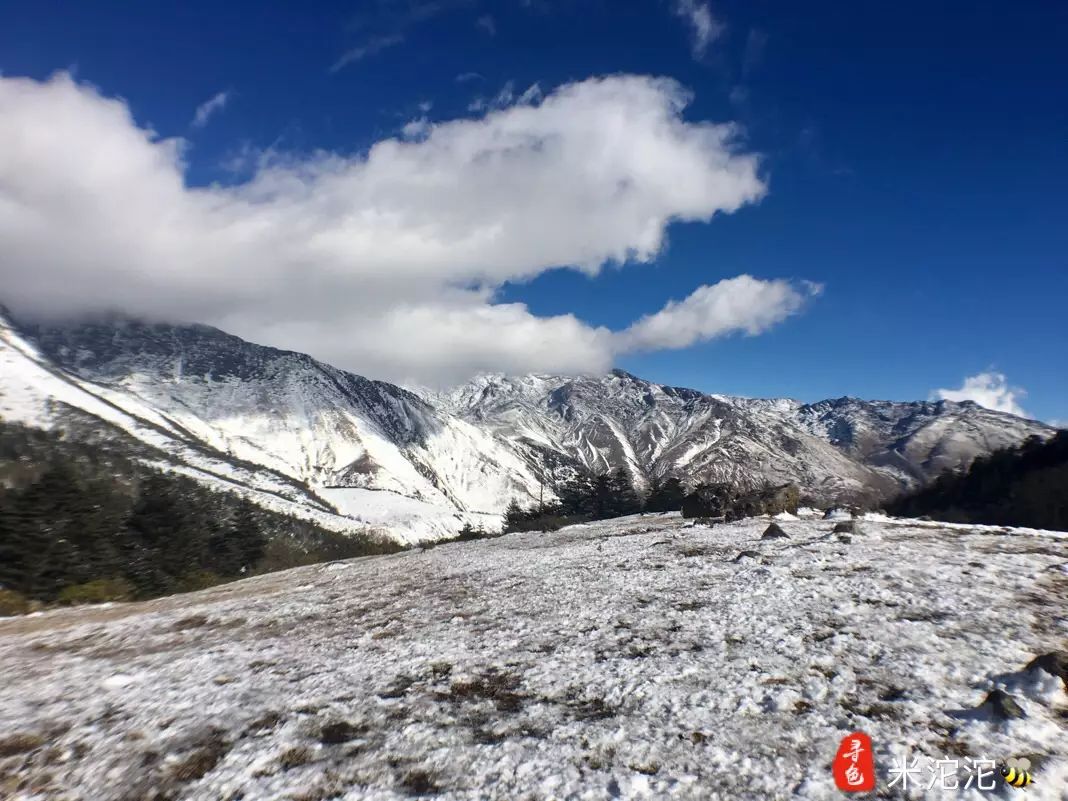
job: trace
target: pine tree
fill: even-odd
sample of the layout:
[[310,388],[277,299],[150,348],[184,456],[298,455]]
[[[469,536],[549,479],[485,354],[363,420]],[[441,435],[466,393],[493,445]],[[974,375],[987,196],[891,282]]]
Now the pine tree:
[[71,565],[71,555],[63,536],[68,525],[69,489],[68,477],[65,472],[50,465],[33,483],[16,494],[11,510],[18,561],[18,575],[14,577],[14,588],[28,597],[50,600],[53,588],[65,580],[64,575]]
[[519,505],[517,499],[513,498],[509,503],[505,511],[504,520],[504,529],[507,533],[519,530],[523,522],[527,521],[528,515]]
[[682,507],[682,503],[686,496],[686,491],[679,478],[671,477],[664,481],[654,483],[645,504],[645,510],[649,512],[662,512],[679,511]]
[[237,573],[245,573],[251,570],[264,556],[267,540],[259,521],[256,507],[250,500],[242,499],[235,510],[231,521],[229,537],[233,541],[234,551],[238,558]]
[[38,543],[33,535],[33,529],[23,512],[20,492],[15,490],[0,491],[0,588],[12,590],[24,594],[28,592],[28,578],[34,558],[35,547]]
[[623,468],[619,468],[607,477],[608,496],[604,511],[606,517],[616,517],[639,513],[642,506],[641,500],[634,489],[629,473]]
[[590,517],[593,513],[592,497],[594,492],[593,481],[590,477],[584,474],[578,474],[557,489],[557,494],[560,499],[560,507],[563,514],[570,517]]
[[127,525],[129,536],[128,573],[130,578],[143,594],[150,595],[161,594],[173,590],[179,577],[194,571],[203,564],[203,553],[207,539],[190,524],[189,507],[181,501],[176,486],[160,473],[152,473],[141,482],[138,496]]

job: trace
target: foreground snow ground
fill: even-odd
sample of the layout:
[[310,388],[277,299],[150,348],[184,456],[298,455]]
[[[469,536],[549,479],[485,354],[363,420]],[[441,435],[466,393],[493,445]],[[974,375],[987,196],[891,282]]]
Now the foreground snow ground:
[[[5,799],[318,801],[328,799],[821,799],[844,798],[834,787],[830,766],[842,736],[861,729],[875,742],[879,798],[1068,798],[1068,697],[1060,681],[1027,662],[1068,642],[1068,540],[1061,534],[868,518],[851,539],[831,533],[832,521],[780,519],[789,539],[761,540],[767,517],[708,527],[670,516],[644,516],[293,570],[155,602],[53,612],[0,621],[0,792]],[[1036,783],[1025,790],[926,789],[931,773],[888,787],[900,760],[1031,759]],[[1006,687],[1027,714],[1022,720],[996,721],[979,705],[994,686]]]

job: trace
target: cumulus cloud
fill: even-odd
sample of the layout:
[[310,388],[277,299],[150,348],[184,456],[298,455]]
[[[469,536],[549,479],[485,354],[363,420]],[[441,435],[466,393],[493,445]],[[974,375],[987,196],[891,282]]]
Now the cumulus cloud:
[[733,126],[684,120],[688,93],[672,80],[616,75],[564,85],[545,95],[469,118],[416,125],[410,138],[385,138],[360,155],[260,153],[243,184],[194,187],[184,181],[187,144],[139,126],[127,104],[61,73],[46,81],[0,77],[0,301],[21,313],[68,315],[119,310],[163,319],[212,323],[254,341],[302,350],[351,370],[389,379],[443,384],[485,370],[586,372],[603,370],[622,349],[674,347],[732,331],[758,332],[796,308],[789,285],[741,278],[699,291],[617,334],[570,316],[538,317],[523,305],[494,302],[501,287],[560,267],[595,274],[607,263],[646,262],[658,256],[672,221],[703,221],[761,199],[765,191],[756,155],[743,151]]
[[620,350],[657,350],[682,348],[732,333],[759,334],[798,312],[808,298],[819,294],[823,287],[806,281],[797,285],[784,280],[763,281],[744,275],[700,287],[682,301],[671,301],[660,311],[643,317],[617,336]]
[[676,15],[686,21],[691,29],[692,37],[692,51],[694,58],[699,59],[705,55],[710,44],[718,38],[725,31],[725,26],[714,17],[708,4],[697,0],[674,0],[674,10]]
[[1010,387],[1005,375],[998,372],[989,371],[965,378],[960,389],[937,389],[932,394],[937,399],[960,402],[965,401],[972,401],[986,408],[1025,417],[1029,416],[1017,401],[1027,394],[1023,389]]
[[196,128],[203,128],[211,118],[218,112],[223,110],[229,102],[230,96],[230,92],[222,90],[196,108],[191,125]]

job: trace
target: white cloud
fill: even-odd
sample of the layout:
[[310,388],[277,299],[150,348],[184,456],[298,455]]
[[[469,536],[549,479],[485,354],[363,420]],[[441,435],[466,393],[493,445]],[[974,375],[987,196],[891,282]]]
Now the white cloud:
[[931,394],[937,399],[959,402],[964,401],[972,401],[988,409],[1005,412],[1023,417],[1029,417],[1017,401],[1027,394],[1023,389],[1010,387],[1004,374],[989,371],[965,378],[961,387],[955,390],[947,389],[937,389]]
[[713,16],[708,3],[697,0],[675,0],[674,5],[675,14],[686,21],[692,30],[692,51],[694,58],[699,59],[704,56],[709,45],[718,38],[725,31],[725,26]]
[[257,342],[303,350],[348,369],[382,378],[442,383],[485,370],[601,371],[622,348],[673,347],[733,330],[758,331],[782,317],[790,296],[776,281],[764,290],[750,278],[706,289],[617,335],[569,316],[537,317],[521,304],[494,303],[500,287],[556,268],[573,267],[594,276],[606,263],[647,262],[658,256],[673,221],[703,221],[761,199],[765,191],[757,157],[740,149],[734,127],[682,119],[689,95],[674,81],[640,76],[616,76],[565,84],[538,101],[513,105],[476,117],[416,126],[417,139],[383,139],[361,155],[263,153],[247,162],[250,178],[239,185],[189,187],[185,180],[185,143],[137,126],[127,105],[61,73],[46,81],[0,77],[0,300],[18,312],[63,315],[119,310],[167,319],[211,323]]
[[191,125],[196,128],[201,128],[205,126],[212,116],[225,108],[229,101],[231,95],[229,91],[221,91],[197,107]]
[[491,15],[487,14],[477,18],[476,25],[491,37],[496,35],[496,24],[494,19]]
[[426,135],[431,128],[431,124],[427,117],[423,116],[412,120],[406,123],[401,129],[402,136],[408,139],[416,139]]
[[678,349],[732,333],[759,334],[799,311],[808,297],[818,295],[823,287],[807,282],[797,285],[784,280],[763,281],[744,275],[700,287],[682,301],[670,301],[661,311],[643,317],[617,336],[622,351]]

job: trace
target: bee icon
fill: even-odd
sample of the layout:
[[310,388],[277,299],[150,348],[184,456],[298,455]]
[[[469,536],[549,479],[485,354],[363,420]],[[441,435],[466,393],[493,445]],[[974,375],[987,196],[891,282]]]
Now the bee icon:
[[1029,771],[1031,766],[1030,761],[1026,758],[1011,758],[1006,760],[1005,766],[1001,769],[1001,774],[1005,783],[1010,786],[1017,788],[1022,788],[1032,784],[1033,778]]

